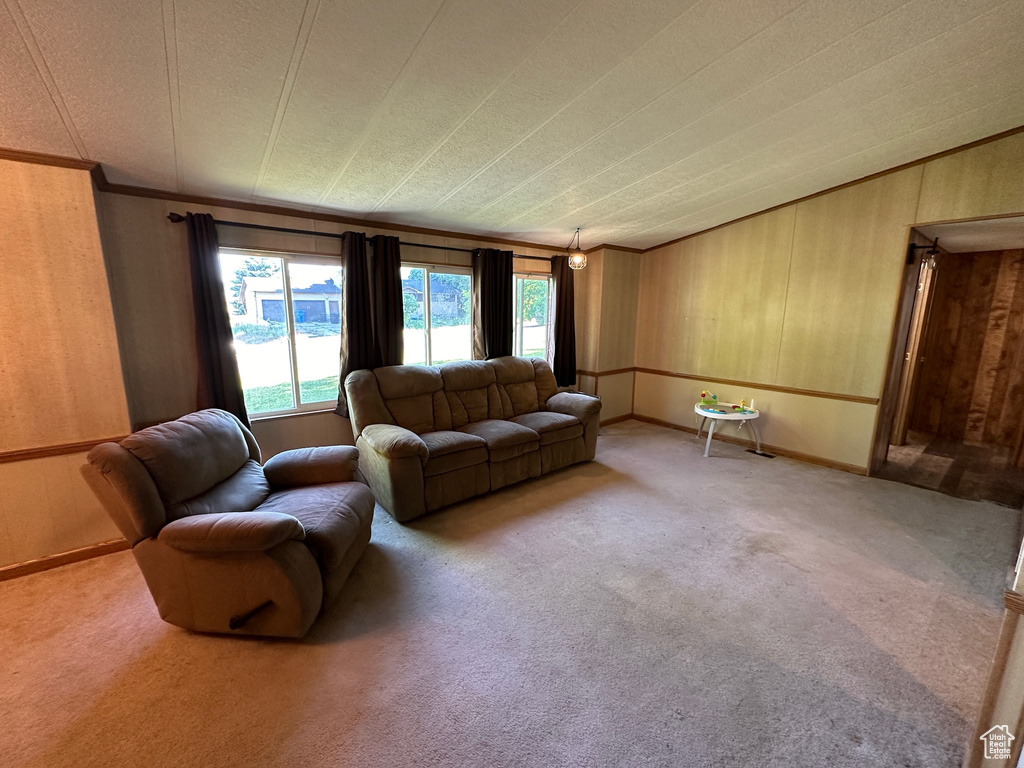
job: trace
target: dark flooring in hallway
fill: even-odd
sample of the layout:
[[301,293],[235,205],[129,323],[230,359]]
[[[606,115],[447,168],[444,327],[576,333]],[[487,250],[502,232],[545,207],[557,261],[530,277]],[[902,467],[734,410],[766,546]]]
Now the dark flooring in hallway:
[[1013,466],[1012,449],[992,444],[970,444],[915,432],[908,432],[906,446],[890,446],[887,464],[875,475],[880,478],[938,491],[951,496],[972,500],[985,500],[1019,509],[1024,508],[1024,471]]

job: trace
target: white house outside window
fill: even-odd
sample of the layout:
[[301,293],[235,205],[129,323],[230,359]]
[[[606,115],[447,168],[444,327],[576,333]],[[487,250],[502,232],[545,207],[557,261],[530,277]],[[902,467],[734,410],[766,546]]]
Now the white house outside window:
[[340,322],[342,303],[342,273],[337,259],[262,251],[222,249],[220,253],[222,276],[246,407],[250,416],[255,416],[322,409],[333,405],[337,399],[340,364]]

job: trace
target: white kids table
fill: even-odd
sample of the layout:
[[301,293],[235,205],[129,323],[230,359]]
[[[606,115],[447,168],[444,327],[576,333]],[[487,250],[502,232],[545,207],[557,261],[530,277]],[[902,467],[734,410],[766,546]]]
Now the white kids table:
[[[759,411],[747,408],[739,409],[730,403],[719,403],[714,406],[705,406],[698,402],[694,407],[694,413],[702,418],[697,435],[699,439],[706,422],[709,418],[711,422],[708,433],[703,457],[708,457],[710,445],[717,421],[729,421],[740,422],[739,426],[742,428],[743,424],[749,422],[751,431],[754,436],[758,454],[761,453],[760,438],[754,422],[759,416]],[[711,409],[716,409],[723,412],[717,412]]]

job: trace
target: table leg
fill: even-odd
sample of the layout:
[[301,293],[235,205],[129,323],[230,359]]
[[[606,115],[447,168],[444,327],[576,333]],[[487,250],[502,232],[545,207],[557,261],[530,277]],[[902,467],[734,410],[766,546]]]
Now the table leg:
[[715,428],[715,425],[717,421],[716,419],[712,419],[710,425],[705,447],[704,456],[706,459],[709,455],[709,451],[711,442]]
[[761,454],[761,446],[759,434],[759,431],[752,418],[749,422],[753,433],[755,438],[757,453]]
[[706,416],[702,418],[702,419],[698,428],[697,437],[700,438],[704,427],[707,420]]

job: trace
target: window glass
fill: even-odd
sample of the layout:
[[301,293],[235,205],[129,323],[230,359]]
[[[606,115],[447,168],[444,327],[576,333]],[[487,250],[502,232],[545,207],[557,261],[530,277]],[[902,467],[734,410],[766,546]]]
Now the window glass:
[[468,271],[426,265],[401,267],[404,314],[404,363],[439,365],[447,362],[472,359],[471,276]]
[[295,335],[295,352],[301,404],[308,404],[336,400],[338,395],[340,360],[341,267],[336,266],[302,263],[290,261],[288,267]]
[[221,266],[226,300],[234,338],[234,345],[247,411],[252,414],[295,408],[290,340],[285,309],[282,259],[229,253],[221,253]]
[[550,278],[533,276],[515,276],[514,326],[515,324],[514,353],[519,356],[547,358],[548,328],[550,306]]
[[401,267],[404,316],[404,364],[426,364],[428,359],[426,345],[426,307],[424,295],[425,270],[421,268]]
[[429,275],[430,295],[430,308],[429,312],[431,364],[435,365],[472,358],[471,298],[471,276],[467,274],[456,274],[432,270]]

